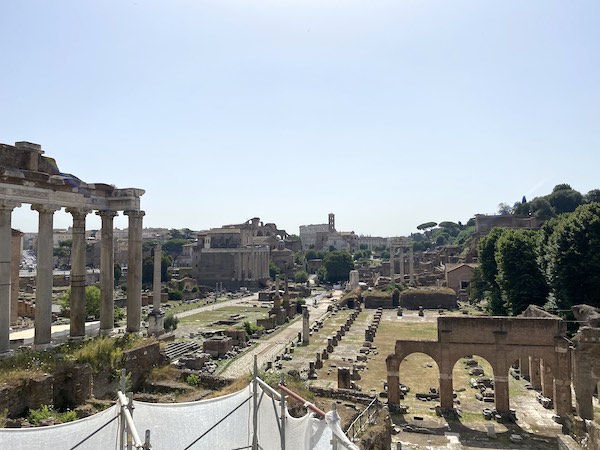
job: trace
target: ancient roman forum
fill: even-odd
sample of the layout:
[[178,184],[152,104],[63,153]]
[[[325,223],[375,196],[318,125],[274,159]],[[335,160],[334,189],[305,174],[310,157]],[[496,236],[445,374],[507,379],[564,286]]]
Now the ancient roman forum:
[[14,209],[28,203],[39,216],[38,228],[34,347],[43,349],[51,343],[51,300],[53,280],[53,214],[63,208],[73,216],[70,337],[78,340],[85,336],[85,279],[86,275],[85,256],[85,220],[87,215],[94,212],[101,217],[101,255],[100,278],[101,297],[100,318],[100,333],[105,336],[113,331],[114,302],[113,298],[114,278],[113,219],[120,211],[128,217],[128,249],[127,332],[138,332],[141,328],[142,220],[145,212],[140,209],[140,199],[145,190],[135,188],[119,189],[112,185],[97,183],[86,183],[71,174],[62,173],[53,159],[44,156],[40,145],[27,142],[18,142],[13,146],[0,143],[0,356],[10,353],[9,336],[11,321],[11,310],[16,311],[17,296],[11,294],[11,285],[18,284],[20,257],[11,244],[11,240],[20,239],[20,235],[11,229],[11,219]]

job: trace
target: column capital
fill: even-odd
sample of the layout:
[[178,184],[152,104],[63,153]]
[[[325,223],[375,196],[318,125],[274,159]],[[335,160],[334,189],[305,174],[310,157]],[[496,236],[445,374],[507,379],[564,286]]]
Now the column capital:
[[53,213],[61,209],[63,207],[59,205],[45,204],[31,204],[31,209],[40,213]]
[[105,218],[103,217],[113,218],[118,215],[118,212],[110,210],[98,210],[100,211],[96,211],[96,215],[101,216],[99,217]]
[[76,208],[73,207],[69,208],[65,208],[66,212],[71,214],[74,218],[79,217],[84,217],[91,212],[91,210],[86,208],[80,207]]
[[144,216],[145,214],[145,212],[141,210],[125,210],[124,213],[124,215],[134,218],[140,218]]
[[17,207],[21,207],[21,203],[16,201],[4,199],[0,200],[0,209],[5,210],[11,210]]

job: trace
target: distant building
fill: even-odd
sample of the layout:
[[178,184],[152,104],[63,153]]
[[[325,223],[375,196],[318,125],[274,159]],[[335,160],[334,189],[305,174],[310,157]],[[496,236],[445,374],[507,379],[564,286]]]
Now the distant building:
[[459,263],[457,264],[446,264],[445,269],[445,275],[446,287],[454,290],[458,294],[462,291],[468,289],[475,269],[479,264],[467,263]]
[[285,230],[278,230],[275,224],[263,224],[259,218],[253,218],[242,224],[230,225],[204,231],[198,233],[198,241],[192,248],[192,275],[201,285],[212,286],[221,282],[226,289],[237,289],[241,287],[256,288],[266,283],[269,276],[269,264],[271,253],[271,248],[276,249],[280,242],[288,236]]
[[302,244],[302,249],[307,250],[313,248],[317,250],[326,249],[330,249],[352,251],[358,248],[358,237],[353,231],[349,232],[338,232],[335,228],[335,215],[331,212],[328,216],[328,224],[305,225],[299,226],[300,237]]
[[485,235],[489,233],[493,227],[510,228],[539,229],[545,223],[544,219],[528,216],[522,216],[510,214],[498,215],[491,215],[475,214],[475,233],[481,235]]

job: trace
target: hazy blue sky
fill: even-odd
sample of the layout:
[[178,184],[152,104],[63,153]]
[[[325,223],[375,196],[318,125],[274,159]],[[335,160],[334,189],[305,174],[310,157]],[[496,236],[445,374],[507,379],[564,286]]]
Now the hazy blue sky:
[[[466,221],[476,213],[494,213],[498,204],[548,194],[554,185],[566,182],[583,193],[600,186],[600,1],[565,1],[285,0],[39,1],[20,0],[0,3],[0,142],[10,144],[23,140],[41,144],[47,155],[56,159],[60,169],[86,181],[144,188],[145,226],[200,229],[241,222],[255,216],[298,234],[298,225],[326,222],[328,212],[335,212],[337,229],[384,236],[408,234],[424,221]],[[37,231],[37,215],[25,205],[13,215],[13,227],[27,231]],[[70,226],[68,214],[56,214],[55,227]],[[88,228],[99,228],[98,217],[88,219]],[[114,221],[120,229],[128,225],[122,215]]]

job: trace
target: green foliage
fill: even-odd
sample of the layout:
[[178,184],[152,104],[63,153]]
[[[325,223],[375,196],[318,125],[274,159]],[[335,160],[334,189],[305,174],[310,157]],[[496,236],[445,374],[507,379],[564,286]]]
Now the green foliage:
[[188,239],[178,238],[176,239],[172,239],[165,242],[162,246],[162,250],[168,254],[175,261],[181,254],[183,250],[183,246],[189,243]]
[[427,230],[433,228],[437,226],[437,223],[435,222],[426,222],[417,226],[417,229],[420,230]]
[[548,223],[542,230],[542,234],[540,254],[546,256],[540,259],[541,264],[545,271],[547,280],[552,290],[560,309],[568,309],[573,305],[585,303],[600,308],[600,203],[590,203],[577,208],[574,213],[563,215],[556,220]]
[[480,264],[482,281],[485,286],[484,290],[487,301],[487,309],[490,314],[495,315],[505,315],[507,312],[501,296],[501,291],[496,278],[498,271],[495,255],[496,246],[496,242],[502,234],[503,230],[499,228],[493,228],[490,233],[479,241],[478,248],[478,255]]
[[496,278],[506,310],[509,315],[517,315],[526,309],[529,304],[543,306],[546,302],[549,291],[547,284],[537,262],[537,232],[528,230],[516,229],[507,229],[501,234],[496,243],[495,257],[498,271]]
[[251,321],[244,321],[242,324],[243,329],[246,331],[247,336],[252,336],[253,334],[262,332],[265,329],[261,326],[259,326],[250,322]]
[[187,376],[185,380],[188,385],[195,387],[199,387],[201,382],[199,376],[195,374],[191,374]]
[[168,332],[173,331],[178,328],[179,318],[173,314],[169,314],[165,316],[164,321],[164,329]]
[[168,300],[182,300],[183,298],[183,292],[180,290],[170,290],[168,293]]
[[354,267],[351,255],[345,251],[339,250],[337,251],[329,252],[325,257],[323,263],[323,267],[325,270],[325,279],[330,282],[343,281],[347,281],[349,278],[349,273]]
[[308,260],[323,259],[325,256],[326,252],[322,251],[318,251],[313,249],[312,249],[307,250],[305,254],[305,258],[308,262]]
[[[86,286],[85,291],[85,308],[86,316],[89,317],[98,318],[100,314],[100,310],[101,292],[99,287],[95,286]],[[59,300],[59,304],[65,309],[70,309],[71,297],[71,289],[69,288],[63,295]]]
[[119,322],[123,320],[125,317],[125,312],[124,308],[120,308],[116,306],[114,306],[114,321],[115,325]]
[[276,279],[281,274],[281,270],[271,259],[269,262],[269,275],[272,279]]
[[46,420],[52,418],[55,422],[60,423],[72,422],[77,419],[77,413],[74,411],[67,411],[63,413],[54,410],[54,407],[51,405],[43,405],[36,409],[30,409],[27,415],[27,420],[30,424],[38,426],[43,420]]
[[[142,272],[142,283],[146,286],[152,285],[154,278],[154,260],[153,256],[148,256],[143,259]],[[162,252],[161,257],[161,282],[165,282],[169,280],[168,269],[172,264],[172,258],[168,255]]]
[[74,360],[79,363],[88,363],[96,371],[108,369],[115,369],[120,367],[122,361],[124,348],[128,342],[124,340],[113,339],[106,337],[101,337],[87,342],[80,348],[73,353]]
[[304,271],[298,271],[297,273],[296,271],[294,278],[296,283],[305,283],[307,282],[309,277],[307,273]]
[[119,283],[122,276],[122,268],[120,264],[119,263],[115,263],[114,266],[114,282],[116,287]]
[[298,313],[302,313],[302,306],[306,304],[306,300],[304,299],[297,299],[296,302],[296,312]]

